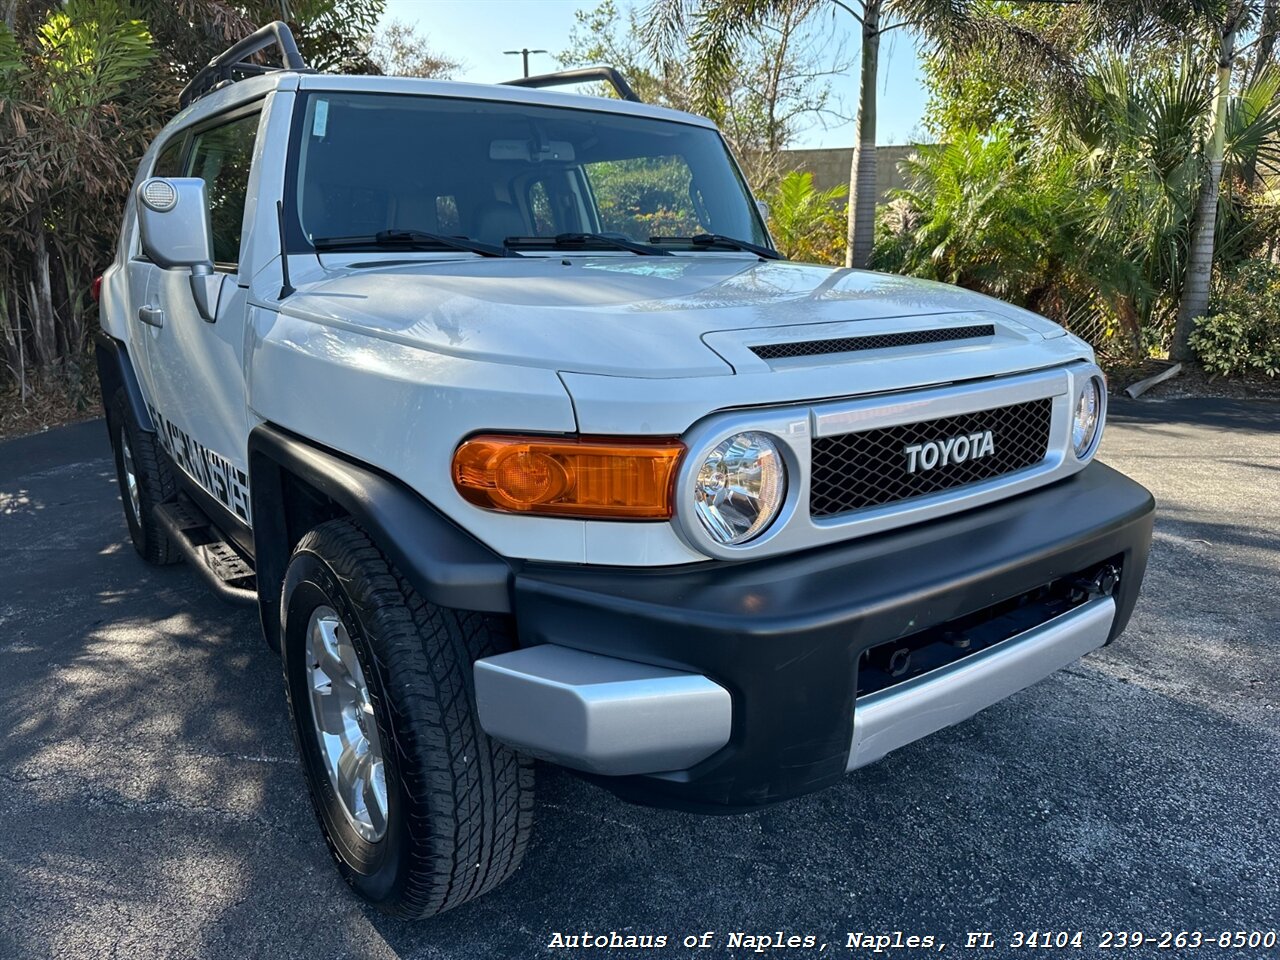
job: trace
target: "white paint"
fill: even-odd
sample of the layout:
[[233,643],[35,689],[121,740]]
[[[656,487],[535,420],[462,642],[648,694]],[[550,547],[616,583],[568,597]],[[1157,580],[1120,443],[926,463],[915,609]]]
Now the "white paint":
[[[1092,360],[1090,347],[1040,316],[966,290],[909,278],[795,263],[765,262],[744,253],[709,251],[664,257],[660,268],[627,252],[479,260],[467,254],[414,254],[412,264],[366,265],[406,256],[370,254],[291,255],[288,267],[296,292],[283,302],[276,204],[282,197],[296,89],[361,90],[469,98],[633,114],[685,124],[710,125],[705,119],[657,107],[553,91],[384,77],[338,77],[284,73],[240,81],[195,102],[170,123],[158,144],[178,129],[254,100],[262,104],[238,271],[229,277],[216,325],[178,304],[187,280],[184,272],[133,269],[138,248],[135,212],[127,210],[115,261],[103,281],[103,327],[127,343],[147,401],[236,468],[247,470],[246,437],[264,420],[399,477],[454,521],[503,555],[565,562],[657,566],[708,559],[669,524],[566,520],[484,512],[460,499],[448,472],[454,448],[478,430],[698,437],[726,411],[758,411],[762,422],[807,424],[817,404],[953,384],[989,382],[1027,371],[1073,367]],[[749,351],[750,344],[972,323],[976,315],[997,328],[995,337],[768,364]],[[771,550],[794,550],[871,530],[863,523],[819,528],[806,517],[793,536],[773,537]],[[162,330],[131,323],[153,280],[174,313]],[[920,465],[988,455],[992,448],[969,437],[967,446],[921,446]],[[151,172],[158,146],[145,155],[137,182]],[[1070,466],[1058,459],[1044,477],[1055,477]],[[869,518],[879,529],[908,520]]]

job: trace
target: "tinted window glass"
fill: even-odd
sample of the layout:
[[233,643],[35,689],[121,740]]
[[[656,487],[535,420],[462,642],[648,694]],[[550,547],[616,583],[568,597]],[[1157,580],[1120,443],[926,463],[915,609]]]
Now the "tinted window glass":
[[183,144],[185,140],[185,134],[180,134],[164,146],[156,160],[152,175],[159,177],[182,177],[181,161]]
[[239,259],[242,226],[254,141],[260,116],[255,113],[197,134],[194,141],[188,175],[205,179],[209,204],[215,261],[222,264],[236,264]]
[[[584,166],[595,197],[604,230],[622,233],[633,239],[643,241],[654,235],[690,235],[706,230],[694,201],[700,199],[688,163],[680,156],[660,156],[596,162]],[[715,230],[721,233],[730,233],[726,230]]]
[[457,209],[456,200],[452,195],[438,196],[435,203],[435,209],[438,229],[447,234],[457,233],[460,229],[460,223]]
[[289,173],[294,218],[289,231],[296,250],[319,238],[366,237],[392,228],[464,235],[496,245],[508,237],[551,236],[564,231],[612,231],[637,239],[716,232],[759,243],[768,243],[752,201],[720,135],[713,129],[681,122],[607,112],[489,101],[368,93],[315,92],[304,100]]
[[535,182],[530,187],[527,200],[530,214],[536,235],[555,235],[558,231],[552,211],[552,205],[545,185],[541,182]]

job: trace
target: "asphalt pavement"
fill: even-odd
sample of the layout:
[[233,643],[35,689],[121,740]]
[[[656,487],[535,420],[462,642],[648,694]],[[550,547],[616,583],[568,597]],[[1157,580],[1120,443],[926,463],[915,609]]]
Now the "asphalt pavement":
[[[488,897],[432,921],[406,924],[358,905],[337,877],[312,816],[291,741],[277,660],[262,642],[253,613],[223,606],[186,567],[148,568],[128,544],[104,428],[96,421],[0,444],[0,729],[0,958],[300,957],[504,958],[627,955],[625,951],[554,949],[555,934],[665,935],[668,946],[647,956],[809,956],[815,950],[727,948],[729,934],[814,936],[830,956],[871,956],[846,947],[850,932],[931,936],[956,953],[970,932],[991,932],[1001,957],[1017,931],[1083,931],[1083,945],[1068,956],[1112,955],[1098,945],[1105,931],[1280,930],[1280,404],[1179,400],[1115,405],[1101,457],[1152,488],[1160,506],[1144,597],[1123,640],[964,723],[857,772],[836,788],[756,814],[710,818],[630,806],[560,770],[540,766],[535,834],[522,872]],[[715,930],[708,950],[685,950],[682,938]],[[1262,948],[1197,956],[1274,956]]]

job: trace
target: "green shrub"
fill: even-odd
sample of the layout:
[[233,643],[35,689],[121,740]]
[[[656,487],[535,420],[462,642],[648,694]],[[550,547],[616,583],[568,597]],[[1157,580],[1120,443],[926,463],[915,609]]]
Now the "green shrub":
[[1070,156],[1037,152],[1015,139],[1007,128],[997,127],[987,131],[959,131],[949,144],[920,145],[914,155],[900,164],[910,188],[892,192],[890,202],[881,207],[873,266],[975,289],[1035,310],[1068,283],[1082,255],[1081,226],[1087,214],[1076,168]]
[[847,219],[845,199],[848,192],[848,185],[841,184],[827,190],[818,190],[814,185],[812,173],[793,171],[782,178],[773,194],[768,199],[770,210],[770,232],[779,249],[791,259],[807,262],[837,264],[843,264]]
[[1250,260],[1242,264],[1217,292],[1210,314],[1199,320],[1190,340],[1191,346],[1206,369],[1215,375],[1236,376],[1259,370],[1271,378],[1280,374],[1280,266],[1265,260]]

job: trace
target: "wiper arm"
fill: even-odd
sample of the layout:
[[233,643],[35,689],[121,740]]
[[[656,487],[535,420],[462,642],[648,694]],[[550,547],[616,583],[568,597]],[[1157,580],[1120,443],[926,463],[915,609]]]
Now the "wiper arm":
[[715,246],[749,252],[766,259],[784,259],[783,255],[775,249],[724,235],[703,233],[690,236],[650,236],[650,243],[677,243],[690,244],[696,247],[710,247]]
[[556,248],[567,247],[584,247],[590,245],[596,245],[608,248],[630,251],[644,256],[657,255],[669,256],[670,252],[615,234],[581,232],[560,233],[552,237],[508,237],[504,242],[506,246],[523,245],[538,245]]
[[464,237],[451,236],[419,230],[389,229],[370,235],[318,238],[311,241],[317,250],[334,250],[353,247],[390,246],[440,247],[474,253],[482,256],[493,257],[522,256],[513,250]]

